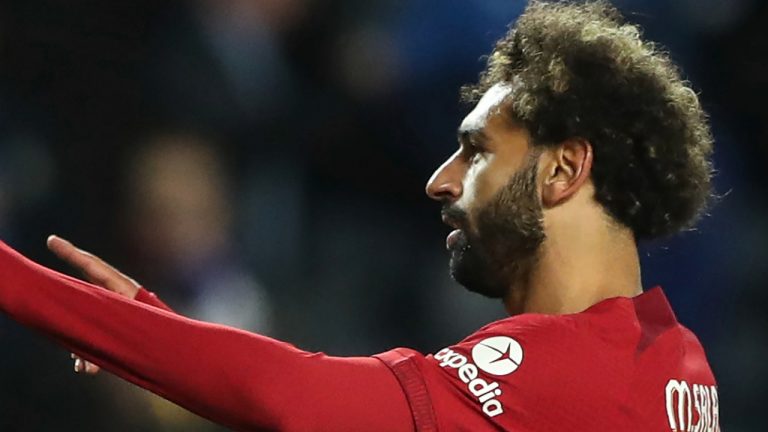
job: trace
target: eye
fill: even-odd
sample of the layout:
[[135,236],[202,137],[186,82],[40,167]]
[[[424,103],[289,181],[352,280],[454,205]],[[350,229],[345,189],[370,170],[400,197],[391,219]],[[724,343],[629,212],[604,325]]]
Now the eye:
[[479,162],[482,158],[483,154],[481,153],[483,152],[478,149],[474,149],[472,153],[469,158],[469,162],[474,165],[475,164]]
[[466,146],[466,156],[468,161],[472,164],[479,162],[482,158],[485,152],[485,150],[480,146],[476,145],[476,143],[472,143]]

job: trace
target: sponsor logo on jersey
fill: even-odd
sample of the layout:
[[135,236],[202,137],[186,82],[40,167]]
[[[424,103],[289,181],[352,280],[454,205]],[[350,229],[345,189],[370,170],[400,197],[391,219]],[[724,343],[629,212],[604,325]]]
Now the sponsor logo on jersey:
[[477,398],[478,402],[482,407],[482,411],[489,417],[494,417],[504,412],[502,405],[498,398],[503,394],[498,382],[490,380],[486,380],[479,376],[480,371],[497,376],[505,376],[515,371],[521,364],[523,357],[523,350],[519,343],[513,339],[505,336],[496,336],[485,339],[474,346],[471,353],[472,361],[465,356],[446,347],[433,356],[439,363],[439,367],[455,369],[458,377],[467,387],[468,391]]
[[485,339],[473,347],[472,352],[472,358],[476,365],[482,370],[487,373],[498,376],[505,376],[515,371],[519,366],[522,361],[523,353],[522,348],[518,342],[511,338],[504,336],[497,336]]
[[[698,384],[689,385],[686,381],[670,379],[666,386],[666,406],[670,429],[674,432],[719,432],[719,401],[716,387]],[[697,422],[693,423],[694,408],[697,415]]]

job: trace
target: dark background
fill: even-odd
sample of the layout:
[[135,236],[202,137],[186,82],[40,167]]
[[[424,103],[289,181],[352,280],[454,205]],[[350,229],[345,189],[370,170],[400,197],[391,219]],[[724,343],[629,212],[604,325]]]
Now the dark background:
[[[106,259],[139,280],[186,315],[258,331],[333,354],[370,354],[405,345],[431,353],[504,314],[499,304],[466,293],[449,279],[439,205],[426,199],[422,190],[431,172],[455,147],[455,129],[468,109],[457,102],[459,85],[475,80],[482,66],[481,58],[525,6],[519,0],[375,0],[229,0],[100,2],[79,0],[1,0],[0,5],[0,237],[34,259],[64,270],[43,247],[47,234],[58,233]],[[695,231],[642,247],[645,286],[663,285],[681,321],[700,335],[719,383],[722,426],[726,431],[757,431],[763,423],[759,414],[768,400],[768,264],[767,180],[768,150],[768,2],[761,0],[623,0],[615,3],[654,40],[667,47],[701,95],[716,134],[716,187],[723,198]],[[0,431],[205,431],[219,428],[106,374],[93,378],[73,375],[68,353],[0,316]]]

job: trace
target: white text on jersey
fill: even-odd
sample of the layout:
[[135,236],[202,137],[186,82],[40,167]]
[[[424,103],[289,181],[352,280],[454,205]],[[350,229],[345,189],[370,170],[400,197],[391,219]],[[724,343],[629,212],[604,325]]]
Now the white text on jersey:
[[[674,432],[719,432],[719,404],[716,386],[709,386],[698,384],[693,384],[692,389],[686,381],[672,379],[668,381],[665,391],[666,395],[666,406],[670,429]],[[693,411],[694,407],[698,418],[697,422],[693,424]]]
[[498,383],[494,381],[488,382],[478,376],[478,369],[476,365],[469,361],[465,356],[455,352],[449,348],[444,348],[434,355],[434,358],[440,362],[439,365],[444,368],[449,367],[453,369],[457,369],[457,373],[460,380],[467,385],[469,391],[477,398],[482,407],[482,411],[489,417],[494,417],[504,412],[501,404],[496,398],[503,395]]

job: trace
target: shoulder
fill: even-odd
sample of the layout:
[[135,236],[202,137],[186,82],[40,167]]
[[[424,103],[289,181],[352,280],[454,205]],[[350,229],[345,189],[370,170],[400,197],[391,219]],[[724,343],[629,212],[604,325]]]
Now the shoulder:
[[[410,401],[415,417],[433,417],[448,429],[457,420],[480,429],[494,425],[506,428],[520,427],[529,420],[533,423],[547,417],[547,401],[554,396],[565,394],[561,377],[572,376],[579,366],[574,364],[573,350],[579,345],[580,324],[568,317],[526,314],[505,319],[489,324],[457,343],[441,349],[433,354],[425,355],[412,350],[401,348],[376,356],[389,365],[398,378]],[[574,390],[580,387],[577,383],[573,383]],[[509,411],[515,411],[515,416],[508,415]]]
[[575,315],[522,314],[490,323],[480,329],[460,342],[462,343],[475,341],[484,337],[496,335],[513,337],[532,345],[545,345],[551,342],[561,342],[566,338],[571,337],[583,330],[583,322]]
[[455,344],[442,348],[433,354],[423,355],[413,350],[403,349],[397,350],[399,356],[418,359],[420,369],[437,368],[448,374],[453,371],[470,376],[478,374],[500,377],[525,375],[534,374],[541,369],[547,369],[550,376],[557,374],[552,371],[561,362],[572,366],[574,357],[578,356],[577,352],[589,351],[590,339],[591,335],[584,321],[572,316],[560,316],[537,314],[523,314],[490,323]]
[[680,363],[679,367],[682,374],[697,382],[704,383],[711,385],[716,385],[716,381],[709,364],[705,350],[699,339],[693,331],[681,324],[677,324],[677,330],[678,336],[677,340],[679,345],[678,350],[680,354],[678,357]]
[[581,352],[589,351],[589,333],[583,322],[573,317],[536,314],[523,314],[490,323],[458,342],[426,356],[411,350],[402,349],[398,350],[400,355],[418,360],[419,367],[423,372],[427,369],[438,370],[441,375],[456,376],[462,381],[470,380],[475,376],[489,376],[503,379],[514,378],[518,385],[524,385],[528,378],[535,380],[540,384],[545,378],[538,375],[545,371],[550,378],[558,375],[560,371],[573,370],[575,358],[579,357]]

